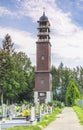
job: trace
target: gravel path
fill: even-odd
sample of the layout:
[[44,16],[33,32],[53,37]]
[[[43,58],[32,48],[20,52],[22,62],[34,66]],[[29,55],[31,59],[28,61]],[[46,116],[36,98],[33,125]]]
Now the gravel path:
[[75,113],[71,107],[65,107],[62,112],[62,113],[57,116],[57,119],[44,129],[45,130],[83,130],[83,125],[80,125],[79,120],[77,117],[76,113]]

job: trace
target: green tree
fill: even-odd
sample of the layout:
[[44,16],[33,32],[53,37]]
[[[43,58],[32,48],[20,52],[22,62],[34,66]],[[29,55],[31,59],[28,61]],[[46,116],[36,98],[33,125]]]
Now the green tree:
[[77,86],[76,85],[72,80],[70,83],[69,81],[69,84],[67,88],[66,95],[66,105],[70,106],[75,104],[75,100],[78,98],[80,98],[80,91],[79,91]]
[[51,70],[52,74],[52,87],[53,91],[57,91],[56,90],[59,85],[59,78],[58,69],[54,66],[53,65]]
[[14,65],[14,61],[12,57],[12,56],[9,55],[6,51],[2,50],[0,52],[0,85],[1,99],[1,103],[3,103],[3,96],[5,95],[4,101],[5,99],[9,93],[9,92],[12,93],[12,83],[14,83],[10,81],[14,79],[13,74],[14,68],[15,70]]
[[67,87],[69,83],[70,80],[71,82],[72,77],[71,79],[72,75],[71,77],[72,74],[70,69],[66,67],[64,67],[63,63],[60,63],[59,67],[57,68],[54,66],[52,66],[52,80],[53,94],[54,100],[59,100],[65,102],[65,99]]
[[12,55],[14,51],[13,47],[14,43],[12,43],[12,40],[10,35],[8,34],[6,34],[6,35],[3,41],[2,40],[3,44],[2,47],[3,45],[3,50],[7,52],[11,55]]
[[19,94],[15,97],[19,100],[17,101],[21,101],[25,100],[30,101],[32,98],[33,100],[33,95],[34,81],[34,67],[32,67],[31,62],[29,57],[28,59],[28,57],[25,53],[21,52],[17,53],[14,53],[13,57],[15,62],[15,69],[17,73],[16,72],[16,77],[15,77],[17,82],[19,83],[19,88],[17,89],[18,93]]
[[80,72],[79,81],[80,91],[83,96],[83,67],[80,67]]
[[[11,102],[11,101],[16,102],[14,101],[18,102],[25,99],[26,100],[31,100],[31,99],[33,96],[34,80],[34,67],[32,67],[30,59],[25,53],[21,52],[17,53],[18,52],[14,52],[12,40],[9,34],[7,34],[4,39],[3,42],[2,46],[4,47],[0,50],[0,78],[1,76],[0,83],[0,91],[1,99],[1,103],[6,102],[6,100]],[[4,102],[3,100],[4,98]]]

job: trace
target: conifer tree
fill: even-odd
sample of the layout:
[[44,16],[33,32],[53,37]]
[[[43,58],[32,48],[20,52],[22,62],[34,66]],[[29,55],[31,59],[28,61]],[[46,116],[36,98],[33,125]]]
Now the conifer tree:
[[10,54],[11,55],[12,55],[14,51],[13,47],[14,43],[12,43],[12,40],[9,34],[6,34],[6,35],[3,41],[3,50],[4,50]]
[[68,86],[67,88],[66,97],[66,104],[69,106],[71,106],[75,104],[75,100],[79,98],[80,98],[80,90],[79,92],[78,88],[73,81],[71,81]]

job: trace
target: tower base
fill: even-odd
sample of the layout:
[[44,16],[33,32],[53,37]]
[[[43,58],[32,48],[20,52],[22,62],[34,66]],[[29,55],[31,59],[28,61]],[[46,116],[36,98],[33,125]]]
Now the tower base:
[[35,103],[40,102],[40,104],[44,103],[47,104],[47,103],[52,101],[53,97],[52,99],[53,95],[52,97],[52,91],[48,91],[42,92],[35,91],[34,94],[34,103],[37,104]]

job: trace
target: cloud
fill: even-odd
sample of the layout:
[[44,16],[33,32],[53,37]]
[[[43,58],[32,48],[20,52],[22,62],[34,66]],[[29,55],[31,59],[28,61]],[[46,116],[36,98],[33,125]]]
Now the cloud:
[[76,4],[78,9],[83,10],[83,0],[77,0]]
[[33,0],[27,1],[29,0],[24,0],[21,4],[23,10],[22,11],[22,15],[28,16],[32,18],[35,21],[37,21],[41,15],[41,12],[43,12],[43,7],[45,7],[46,13],[46,14],[49,18],[51,24],[52,32],[53,30],[55,34],[56,33],[64,35],[64,34],[67,35],[72,34],[72,32],[74,32],[78,30],[78,27],[74,24],[72,23],[71,18],[71,14],[70,12],[66,13],[65,13],[59,8],[58,7],[55,1],[56,0],[43,0],[45,1],[37,0]]
[[22,0],[16,0],[16,2],[20,2]]
[[59,36],[61,35],[57,36],[53,36],[51,39],[51,43],[53,43],[52,48],[52,52],[55,52],[53,53],[58,52],[56,53],[66,58],[70,58],[69,57],[73,58],[80,57],[82,60],[83,58],[83,50],[82,52],[83,48],[83,43],[82,45],[83,41],[83,31],[81,30],[78,32],[77,32],[71,36],[72,35],[66,36]]
[[13,16],[17,14],[13,12],[12,12],[5,7],[0,6],[0,16],[6,15],[7,16]]
[[[60,55],[59,55],[56,53],[52,53],[52,62],[53,60],[52,65],[56,65],[54,66],[58,67],[62,61],[65,67],[66,66],[72,68],[79,66],[82,66],[83,62],[83,59],[80,59],[80,57],[73,58],[71,57],[64,57]],[[55,62],[54,63],[54,61],[55,61]]]
[[36,40],[32,34],[21,30],[19,30],[12,28],[4,28],[0,27],[0,38],[3,39],[4,39],[4,38],[7,33],[11,36],[12,40],[13,44],[14,42],[18,47],[19,45],[19,48],[15,48],[16,51],[23,51],[24,52],[29,56],[33,58],[34,53],[35,55],[35,49],[36,51],[35,46],[36,48],[35,44]]
[[[72,20],[72,16],[71,12],[64,12],[57,6],[56,1],[57,0],[42,0],[44,1],[38,0],[17,0],[19,5],[18,7],[20,7],[17,13],[18,16],[20,14],[21,17],[25,17],[26,16],[32,18],[32,21],[36,22],[40,17],[41,16],[43,11],[43,7],[45,7],[46,13],[46,14],[48,17],[51,24],[51,35],[52,53],[52,64],[56,64],[55,65],[62,61],[63,62],[66,64],[70,65],[71,67],[77,65],[83,65],[83,29],[75,24]],[[9,33],[13,39],[14,42],[20,46],[19,51],[20,49],[24,51],[28,54],[30,54],[30,58],[32,58],[32,62],[34,62],[34,55],[36,52],[36,47],[35,42],[37,41],[35,36],[35,39],[32,34],[29,33],[24,31],[18,30],[11,28],[1,28],[0,26],[0,32],[4,32],[3,34],[4,34],[9,31]],[[5,14],[6,11],[1,11]],[[57,54],[59,57],[57,58]],[[56,57],[57,59],[57,63],[56,61]],[[10,12],[9,14],[11,14]],[[1,36],[1,33],[0,34]],[[34,54],[31,54],[32,53]]]

